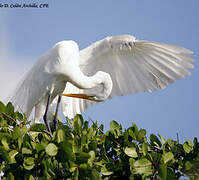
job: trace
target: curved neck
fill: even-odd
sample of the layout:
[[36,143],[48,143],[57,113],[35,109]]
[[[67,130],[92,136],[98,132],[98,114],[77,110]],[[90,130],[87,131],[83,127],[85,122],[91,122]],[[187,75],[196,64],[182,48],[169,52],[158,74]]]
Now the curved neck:
[[113,85],[111,77],[108,73],[100,71],[99,71],[93,76],[92,77],[93,81],[95,82],[96,86],[93,86],[97,88],[93,89],[94,95],[96,96],[96,100],[103,101],[107,99],[110,95],[111,94]]
[[103,92],[96,96],[100,97],[99,98],[99,100],[106,100],[110,95],[112,91],[113,85],[113,83],[110,75],[107,73],[99,71],[98,73],[101,73],[102,77]]
[[[94,88],[98,86],[100,87],[102,86],[102,91],[99,93],[98,94],[99,91],[94,92],[96,97],[100,100],[104,100],[108,98],[111,93],[113,84],[111,78],[109,74],[105,72],[99,71],[94,75],[92,76],[87,76],[83,74],[79,68],[77,68],[75,72],[73,68],[73,73],[70,74],[70,76],[69,80],[72,84],[81,89],[89,89]],[[101,86],[99,86],[100,84]]]
[[80,69],[78,68],[80,67],[73,67],[75,68],[71,68],[72,73],[71,71],[70,74],[68,76],[68,81],[72,83],[74,85],[80,89],[88,89],[96,87],[98,84],[98,83],[94,77],[96,75],[92,76],[88,76],[84,75]]

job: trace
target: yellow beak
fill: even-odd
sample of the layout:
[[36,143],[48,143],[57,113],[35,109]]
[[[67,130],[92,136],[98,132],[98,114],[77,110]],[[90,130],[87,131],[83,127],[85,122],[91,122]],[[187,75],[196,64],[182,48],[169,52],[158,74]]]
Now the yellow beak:
[[62,94],[62,96],[72,97],[75,98],[79,98],[89,100],[98,102],[99,101],[95,99],[94,96],[89,96],[85,94]]

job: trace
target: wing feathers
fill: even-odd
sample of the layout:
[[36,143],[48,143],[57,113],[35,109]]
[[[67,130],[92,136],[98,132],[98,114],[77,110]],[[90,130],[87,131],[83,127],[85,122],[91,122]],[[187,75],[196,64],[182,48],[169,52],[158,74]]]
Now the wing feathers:
[[151,66],[145,59],[145,57],[142,57],[142,53],[141,55],[137,53],[136,52],[135,58],[136,58],[140,61],[142,66],[143,66],[143,70],[144,68],[146,75],[145,74],[146,78],[146,79],[145,83],[148,84],[148,91],[151,92],[155,90],[160,86],[158,84],[157,86],[157,81],[155,80],[157,76],[156,74],[158,74],[156,69],[152,67]]
[[[189,63],[195,60],[185,54],[192,54],[192,51],[178,46],[156,42],[142,41],[135,40],[134,36],[126,35],[120,35],[122,36],[108,37],[93,44],[87,48],[80,51],[80,60],[79,65],[83,73],[90,76],[94,75],[98,71],[104,71],[110,74],[113,82],[113,89],[110,98],[116,96],[120,96],[131,93],[146,92],[146,91],[151,92],[158,89],[165,88],[169,84],[174,82],[175,80],[180,79],[187,75],[191,75],[185,68],[193,68],[193,64]],[[71,118],[77,113],[84,112],[87,108],[96,103],[80,99],[71,99],[73,100],[63,102],[69,106],[68,110],[62,109],[66,112],[65,115],[70,115]],[[71,84],[67,85],[65,91],[67,94],[71,89],[73,93],[79,93],[80,90]],[[82,93],[89,93],[89,90],[81,90]],[[96,92],[93,88],[90,90]]]
[[[151,63],[150,59],[146,59],[146,58],[142,53],[138,53],[138,54],[141,58],[141,60],[143,64],[144,68],[145,66],[146,71],[150,73],[150,75],[154,75],[154,77],[153,76],[150,82],[152,83],[154,78],[156,77],[160,78],[161,80],[166,82],[167,84],[172,83],[174,82],[174,78],[170,75],[164,70],[161,68],[157,66],[152,62]],[[157,89],[157,86],[154,87]]]
[[169,44],[162,43],[156,42],[142,41],[136,40],[136,45],[138,45],[138,44],[142,46],[159,47],[166,50],[170,51],[174,53],[179,53],[188,54],[192,54],[193,52],[187,49],[182,47]]
[[169,61],[173,63],[176,63],[176,65],[180,65],[185,68],[193,68],[193,65],[186,61],[186,58],[182,58],[184,57],[180,56],[184,54],[180,54],[176,53],[178,54],[173,53],[170,51],[166,51],[163,49],[157,47],[153,48],[148,47],[147,49],[151,52],[159,55],[166,58],[168,62]]

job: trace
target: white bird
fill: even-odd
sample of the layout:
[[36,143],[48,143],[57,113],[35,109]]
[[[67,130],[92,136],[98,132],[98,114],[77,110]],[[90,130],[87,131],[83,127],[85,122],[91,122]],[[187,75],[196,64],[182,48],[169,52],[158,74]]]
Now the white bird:
[[145,92],[150,92],[164,88],[169,84],[190,74],[186,69],[194,67],[191,63],[194,59],[186,55],[193,53],[189,50],[178,46],[156,42],[137,40],[132,35],[121,35],[106,38],[96,42],[90,46],[80,51],[77,44],[73,41],[61,41],[56,44],[42,56],[39,59],[32,68],[25,76],[13,95],[11,100],[17,108],[29,116],[35,106],[35,110],[34,123],[42,122],[42,116],[48,112],[46,106],[52,103],[53,100],[58,94],[60,102],[62,92],[64,96],[77,97],[79,98],[70,98],[62,97],[62,107],[64,115],[70,118],[74,117],[78,113],[82,113],[90,106],[99,101],[103,101],[107,99],[132,93]]

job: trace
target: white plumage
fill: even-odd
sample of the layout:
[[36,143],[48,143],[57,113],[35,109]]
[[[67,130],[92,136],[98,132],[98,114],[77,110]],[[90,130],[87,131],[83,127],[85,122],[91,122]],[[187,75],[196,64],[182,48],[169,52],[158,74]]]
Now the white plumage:
[[[79,52],[77,44],[72,41],[63,41],[58,43],[39,59],[29,72],[26,75],[12,96],[11,100],[19,110],[23,111],[29,115],[35,106],[35,122],[40,122],[45,110],[48,94],[51,93],[51,102],[58,95],[62,93],[67,94],[83,94],[92,95],[94,100],[103,100],[132,93],[145,92],[151,92],[165,87],[176,80],[190,74],[186,69],[194,66],[189,62],[193,62],[193,59],[185,54],[191,54],[192,52],[182,47],[161,43],[136,40],[133,36],[127,35],[119,35],[121,36],[108,37],[95,43]],[[64,115],[70,118],[74,117],[78,113],[82,113],[90,106],[97,102],[74,98],[62,97],[62,107]]]
[[[128,35],[119,35],[121,36],[109,37],[92,44],[88,47],[80,51],[80,60],[79,65],[82,72],[87,75],[91,76],[100,70],[109,73],[113,82],[113,87],[109,98],[113,98],[115,96],[121,96],[132,93],[145,92],[151,92],[160,89],[165,88],[168,84],[172,83],[176,80],[182,78],[186,75],[191,75],[185,68],[193,68],[193,64],[189,63],[195,60],[185,54],[193,53],[189,50],[178,46],[154,42],[135,40],[135,37]],[[82,99],[72,98],[62,98],[62,106],[64,115],[72,119],[77,113],[80,114],[86,111],[86,109],[97,102],[90,101]],[[64,93],[83,93],[92,94],[101,90],[98,88],[87,90],[83,90],[76,87],[72,83],[67,83]]]

